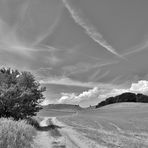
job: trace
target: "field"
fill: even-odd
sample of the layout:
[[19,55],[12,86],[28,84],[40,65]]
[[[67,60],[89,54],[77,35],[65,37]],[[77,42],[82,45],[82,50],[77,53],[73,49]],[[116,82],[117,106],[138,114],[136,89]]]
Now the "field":
[[73,111],[61,110],[57,110],[53,109],[55,110],[49,109],[51,110],[41,110],[38,114],[39,118],[40,116],[43,117],[52,117],[65,116],[72,116],[70,115],[77,113]]
[[87,110],[79,111],[76,115],[64,117],[58,117],[57,119],[72,128],[86,137],[98,143],[99,144],[108,148],[120,148],[118,147],[127,148],[147,148],[148,146],[148,104],[138,103],[117,103],[119,104],[115,104],[92,110]]
[[64,104],[49,104],[51,105],[44,106],[42,110],[39,111],[38,116],[46,117],[50,117],[65,116],[70,116],[76,113],[76,112],[81,110],[81,109],[80,107],[76,105]]

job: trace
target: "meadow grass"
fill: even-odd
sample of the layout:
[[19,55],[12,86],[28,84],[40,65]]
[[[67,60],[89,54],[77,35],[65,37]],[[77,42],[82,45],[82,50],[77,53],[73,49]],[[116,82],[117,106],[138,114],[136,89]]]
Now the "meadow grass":
[[33,142],[35,137],[37,133],[35,129],[35,128],[28,124],[27,125],[27,121],[23,120],[15,121],[13,119],[9,118],[0,118],[0,148],[33,148],[34,146]]
[[88,110],[82,111],[75,115],[76,116],[62,117],[58,117],[57,119],[61,121],[86,137],[95,141],[101,145],[102,145],[109,148],[120,148],[118,147],[127,148],[148,148],[148,115],[148,104],[144,104],[136,103],[138,104],[130,103],[123,103],[121,104],[116,104],[97,109],[92,110]]

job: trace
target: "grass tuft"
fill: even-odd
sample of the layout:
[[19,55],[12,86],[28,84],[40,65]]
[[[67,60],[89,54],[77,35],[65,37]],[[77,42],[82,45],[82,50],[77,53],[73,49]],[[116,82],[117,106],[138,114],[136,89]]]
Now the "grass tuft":
[[0,148],[33,148],[33,144],[34,136],[36,136],[37,132],[36,132],[35,128],[28,124],[27,125],[27,121],[23,120],[15,121],[13,119],[9,118],[0,118]]

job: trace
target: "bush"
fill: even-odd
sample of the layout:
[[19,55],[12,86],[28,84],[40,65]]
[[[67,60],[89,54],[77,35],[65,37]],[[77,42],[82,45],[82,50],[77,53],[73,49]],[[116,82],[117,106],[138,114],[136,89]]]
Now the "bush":
[[29,124],[37,129],[41,128],[40,127],[39,121],[35,118],[31,117],[27,117],[29,118],[26,118],[27,123]]
[[4,118],[0,118],[0,148],[33,148],[34,144],[33,146],[34,135],[35,137],[37,133],[36,131],[32,126],[28,125],[26,121],[24,120],[15,121],[9,118],[9,119]]

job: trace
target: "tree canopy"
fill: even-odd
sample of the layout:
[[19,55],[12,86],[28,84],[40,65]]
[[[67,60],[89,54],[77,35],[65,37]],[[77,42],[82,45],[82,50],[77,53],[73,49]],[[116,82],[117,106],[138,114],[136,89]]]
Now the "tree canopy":
[[41,105],[40,104],[45,98],[44,99],[43,92],[45,91],[45,87],[41,87],[39,82],[36,81],[34,76],[29,72],[23,71],[25,72],[20,72],[17,70],[3,68],[1,69],[0,70],[0,117],[12,117],[17,120],[33,116],[41,109]]
[[148,103],[148,96],[143,94],[137,94],[129,92],[127,92],[120,95],[118,95],[114,97],[110,97],[103,101],[97,104],[96,107],[97,108],[107,105],[115,103],[126,102],[135,102]]

